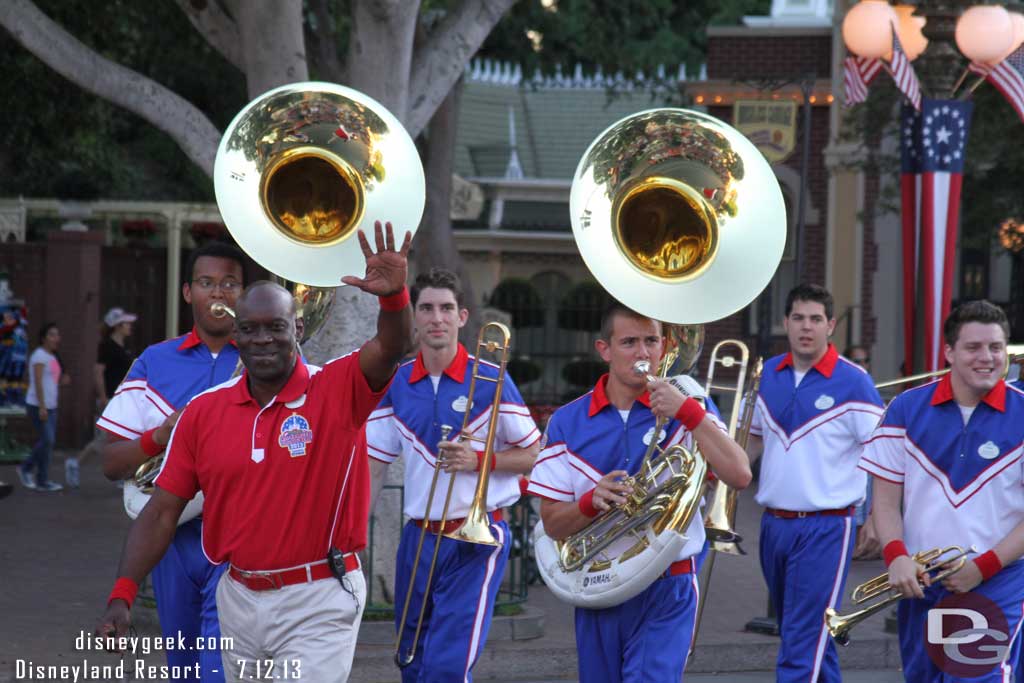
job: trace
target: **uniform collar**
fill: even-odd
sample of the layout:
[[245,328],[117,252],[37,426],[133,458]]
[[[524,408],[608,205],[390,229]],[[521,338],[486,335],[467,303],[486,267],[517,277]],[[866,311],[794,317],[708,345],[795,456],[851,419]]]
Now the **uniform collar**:
[[[826,378],[830,378],[838,361],[839,354],[830,342],[824,356],[811,368],[816,370]],[[780,371],[787,367],[793,367],[793,358],[791,352],[788,351],[776,368],[776,371]]]
[[[604,373],[598,380],[592,391],[588,414],[588,417],[592,417],[610,404],[607,394],[606,387],[609,377],[608,373]],[[650,399],[649,392],[645,390],[636,400],[646,407],[650,408]]]
[[[949,372],[936,383],[931,401],[931,405],[935,406],[950,401],[954,400],[951,377]],[[1005,381],[1001,379],[994,387],[982,397],[981,402],[985,403],[994,409],[1000,412],[1005,412],[1005,404],[1006,386]]]
[[[285,385],[274,398],[274,403],[286,403],[296,400],[306,393],[308,387],[310,376],[308,369],[303,359],[298,357],[291,375]],[[232,398],[235,403],[242,404],[250,401],[254,401],[248,388],[248,371],[246,370],[232,389],[233,393]]]
[[[188,350],[201,345],[205,344],[198,334],[196,326],[193,327],[188,334],[184,336],[177,348],[178,351]],[[230,339],[229,342],[231,345],[235,345],[234,339]]]
[[[462,344],[459,342],[455,357],[443,373],[455,381],[460,384],[464,381],[465,373],[468,362],[468,353]],[[408,380],[410,384],[417,382],[430,374],[425,367],[423,360],[422,351],[416,357]]]

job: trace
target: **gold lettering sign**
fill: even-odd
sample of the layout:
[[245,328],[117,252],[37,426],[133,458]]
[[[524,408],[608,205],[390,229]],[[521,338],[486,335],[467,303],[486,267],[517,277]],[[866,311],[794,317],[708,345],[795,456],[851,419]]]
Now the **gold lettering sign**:
[[797,103],[790,101],[752,100],[738,100],[734,102],[733,115],[733,126],[742,132],[762,153],[769,162],[774,163],[783,161],[791,155],[795,147],[796,117]]

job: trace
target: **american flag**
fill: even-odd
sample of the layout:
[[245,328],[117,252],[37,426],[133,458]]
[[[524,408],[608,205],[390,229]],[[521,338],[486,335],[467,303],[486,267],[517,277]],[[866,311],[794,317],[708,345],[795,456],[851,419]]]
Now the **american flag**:
[[882,67],[882,62],[878,59],[849,56],[844,59],[844,83],[846,96],[845,105],[850,106],[863,102],[867,97],[869,85],[877,75]]
[[890,72],[898,89],[903,93],[917,110],[921,110],[921,95],[919,81],[911,64],[899,41],[896,26],[892,26],[892,56],[890,66]]
[[973,62],[969,65],[969,70],[984,77],[999,90],[1014,108],[1020,118],[1024,121],[1024,45],[1010,54],[1002,61],[993,67],[985,64]]
[[[942,324],[950,309],[965,150],[973,103],[954,100],[932,100],[925,97],[921,112],[905,104],[902,108],[901,125],[901,177],[904,281],[905,366],[908,372],[920,366],[927,372],[942,368]],[[915,321],[923,318],[923,364],[915,363]]]

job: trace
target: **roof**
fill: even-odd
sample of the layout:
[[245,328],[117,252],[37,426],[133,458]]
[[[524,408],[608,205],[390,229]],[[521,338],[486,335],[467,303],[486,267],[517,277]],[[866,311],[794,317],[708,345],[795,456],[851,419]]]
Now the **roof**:
[[461,98],[455,157],[455,171],[463,177],[504,177],[510,156],[510,110],[514,124],[517,155],[525,178],[571,179],[581,157],[593,140],[611,124],[630,114],[668,104],[668,95],[678,96],[680,82],[686,80],[685,69],[680,68],[674,76],[665,77],[662,68],[656,77],[627,79],[620,74],[607,77],[599,73],[585,77],[579,66],[572,77],[555,76],[524,79],[517,67],[489,62],[474,62],[466,77]]

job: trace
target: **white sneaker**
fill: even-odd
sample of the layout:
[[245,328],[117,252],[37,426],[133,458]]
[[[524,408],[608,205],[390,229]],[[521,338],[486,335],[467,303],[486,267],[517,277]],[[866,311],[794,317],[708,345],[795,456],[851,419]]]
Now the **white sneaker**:
[[35,489],[37,488],[34,474],[25,471],[19,466],[17,468],[17,472],[22,485],[29,489]]
[[63,486],[56,482],[52,481],[48,481],[44,486],[35,487],[41,491],[54,492],[63,490]]

